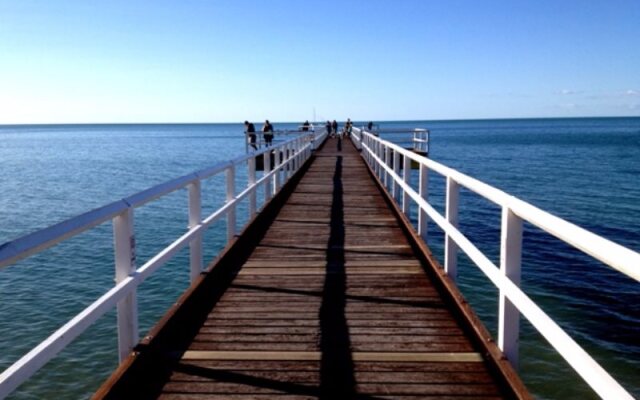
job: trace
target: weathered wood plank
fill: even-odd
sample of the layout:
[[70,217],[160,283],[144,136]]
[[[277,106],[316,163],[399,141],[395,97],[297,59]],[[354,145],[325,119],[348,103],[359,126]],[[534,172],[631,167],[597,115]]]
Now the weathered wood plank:
[[396,399],[501,399],[506,397],[488,368],[479,350],[456,319],[425,271],[431,268],[425,258],[418,259],[413,250],[420,247],[409,241],[400,214],[391,209],[354,148],[345,141],[339,150],[336,140],[331,140],[320,150],[285,202],[271,218],[269,227],[248,247],[215,305],[202,312],[198,324],[184,347],[168,348],[157,362],[174,361],[162,369],[166,375],[159,378],[150,377],[146,384],[155,391],[153,397],[170,400],[199,399],[309,399],[325,398]]
[[[195,351],[191,350],[183,353],[182,360],[215,360],[258,361],[320,361],[322,358],[322,352],[316,351],[291,351],[287,352],[281,351]],[[416,353],[418,352],[405,353],[399,352],[395,353],[381,352],[353,352],[352,356],[353,362],[400,362],[423,363],[481,363],[483,360],[480,354],[472,352],[458,352],[456,353],[448,352]]]

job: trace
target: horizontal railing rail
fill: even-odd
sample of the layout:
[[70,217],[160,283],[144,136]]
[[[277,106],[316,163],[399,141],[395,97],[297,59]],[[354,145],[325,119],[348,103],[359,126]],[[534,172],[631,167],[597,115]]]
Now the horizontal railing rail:
[[[316,136],[312,136],[320,141],[322,136],[327,133],[325,126],[319,126],[312,129],[303,130],[302,127],[294,129],[277,129],[270,132],[273,136],[272,140],[272,144],[284,140],[288,137],[302,135],[312,133]],[[264,137],[267,132],[258,131],[254,132],[255,138],[254,146],[252,146],[249,134],[250,133],[245,131],[245,152],[247,153],[269,146]]]
[[[362,149],[362,155],[384,187],[401,207],[404,213],[409,214],[409,202],[413,201],[418,207],[417,232],[426,242],[428,217],[441,228],[445,236],[444,270],[454,282],[457,275],[457,254],[460,249],[469,257],[499,290],[498,346],[515,367],[518,361],[519,315],[523,315],[600,397],[607,399],[634,399],[631,395],[616,381],[533,301],[519,288],[521,263],[523,222],[526,221],[635,280],[640,281],[640,254],[599,236],[559,218],[493,187],[360,129],[354,128],[353,139],[357,148]],[[497,266],[463,235],[458,229],[458,198],[461,185],[502,208],[500,268]],[[431,170],[446,178],[445,216],[438,213],[428,202],[428,175]],[[410,184],[411,160],[419,164],[418,192]]]
[[[223,217],[227,217],[227,244],[236,234],[236,209],[239,202],[249,197],[248,224],[257,214],[257,188],[264,187],[265,205],[307,160],[317,145],[326,139],[326,131],[305,133],[268,148],[263,149],[166,182],[60,223],[14,240],[0,246],[0,268],[8,266],[108,221],[113,220],[116,284],[104,294],[0,374],[0,398],[6,397],[108,311],[117,306],[119,361],[124,360],[139,340],[137,313],[136,288],[148,277],[185,247],[190,245],[190,274],[192,283],[203,271],[202,239],[203,233],[209,226]],[[182,188],[188,188],[188,204],[189,224],[186,232],[138,268],[135,264],[135,236],[133,228],[133,213],[134,209]],[[201,214],[201,182],[223,172],[226,176],[226,203],[204,219]],[[248,170],[247,187],[236,195],[235,172],[237,168],[246,164]],[[263,156],[264,174],[259,180],[256,176],[256,158]],[[273,167],[270,154],[275,154]]]
[[424,154],[429,154],[430,132],[428,129],[418,128],[374,128],[370,130],[363,128],[355,128],[357,132],[365,131],[377,136],[385,135],[383,136],[393,135],[395,143],[406,148],[411,148],[413,151]]

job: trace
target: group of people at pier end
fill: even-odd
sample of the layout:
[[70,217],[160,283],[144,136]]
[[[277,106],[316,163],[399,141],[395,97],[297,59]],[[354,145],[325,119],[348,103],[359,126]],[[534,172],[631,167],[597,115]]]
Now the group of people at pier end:
[[[352,131],[353,125],[352,121],[348,118],[343,127],[342,130],[339,130],[339,123],[335,120],[331,121],[327,120],[325,127],[327,132],[330,137],[336,137],[341,138],[350,136]],[[254,124],[248,121],[244,121],[245,130],[250,146],[256,151],[258,147],[257,142],[257,134]],[[272,146],[274,135],[274,126],[266,119],[261,130],[263,134],[264,142],[267,147]],[[313,127],[308,120],[302,124],[301,129],[303,131],[313,130]],[[368,127],[371,131],[372,124],[370,121]]]
[[[268,121],[270,120],[266,120],[261,130],[263,133],[263,138],[266,146],[268,147],[272,145],[274,134],[274,130],[273,125]],[[244,120],[245,131],[248,136],[249,143],[253,149],[257,149],[257,136],[254,124]]]
[[353,125],[352,121],[348,118],[342,130],[343,131],[339,131],[339,126],[336,120],[331,121],[327,121],[325,126],[328,133],[330,137],[336,137],[341,138],[344,136],[348,137],[351,134]]

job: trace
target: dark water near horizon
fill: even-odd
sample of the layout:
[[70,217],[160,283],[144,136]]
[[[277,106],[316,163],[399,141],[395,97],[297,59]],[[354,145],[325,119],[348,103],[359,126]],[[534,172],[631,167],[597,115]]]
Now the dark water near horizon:
[[[380,122],[380,128],[427,128],[431,129],[431,158],[494,186],[635,251],[640,251],[640,118],[561,119]],[[194,125],[114,125],[0,126],[0,244],[176,177],[234,157],[245,152],[241,124],[198,124]],[[522,285],[526,293],[635,396],[640,396],[640,284],[603,266],[531,226],[525,225]],[[7,367],[113,285],[112,226],[108,223],[15,265],[0,270],[0,370]],[[110,312],[10,398],[88,398],[117,364],[115,314]],[[598,398],[531,327],[522,322],[520,371],[527,387],[539,398]],[[183,233],[186,225],[186,191],[180,191],[135,211],[138,266]],[[141,286],[139,293],[140,331],[143,335],[188,285],[188,252],[184,252]],[[463,189],[460,201],[460,229],[497,264],[499,257],[500,209]],[[492,333],[496,330],[497,293],[464,256],[460,256],[459,281],[464,293]],[[203,187],[206,213],[220,206],[224,195],[220,180],[213,180]],[[224,243],[224,220],[205,235],[207,258],[212,258]],[[430,176],[430,201],[442,211],[444,181],[433,172]],[[435,226],[430,226],[429,244],[441,259],[443,237]],[[276,124],[276,128],[294,128],[296,124]],[[387,135],[389,139],[400,140],[399,135]]]

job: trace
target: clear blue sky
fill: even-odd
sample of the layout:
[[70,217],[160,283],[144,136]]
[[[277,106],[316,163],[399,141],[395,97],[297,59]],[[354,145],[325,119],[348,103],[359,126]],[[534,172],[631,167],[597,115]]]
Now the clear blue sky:
[[446,119],[640,115],[640,0],[473,1],[399,0],[284,1],[280,0],[191,0],[179,1],[147,0],[0,0],[0,123],[149,122],[219,122],[253,120],[296,121],[313,118],[314,108],[318,119],[388,120],[393,119]]

